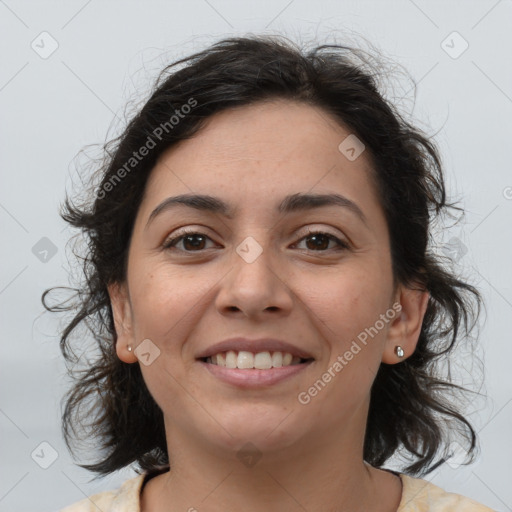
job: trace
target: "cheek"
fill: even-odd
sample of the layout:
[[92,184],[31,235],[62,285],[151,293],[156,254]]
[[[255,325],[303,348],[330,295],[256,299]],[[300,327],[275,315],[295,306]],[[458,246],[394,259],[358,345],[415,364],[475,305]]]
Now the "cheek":
[[[205,285],[184,277],[183,273],[175,272],[170,273],[168,268],[156,265],[152,267],[151,272],[139,277],[137,283],[133,285],[132,301],[134,313],[134,331],[138,340],[151,339],[160,350],[158,358],[149,366],[140,365],[143,377],[151,395],[163,410],[178,410],[183,408],[183,389],[179,382],[185,381],[187,369],[183,352],[184,346],[183,342],[197,323],[196,315],[201,307],[202,299],[208,289]],[[194,383],[189,383],[186,388],[190,394],[194,392]]]
[[[318,420],[324,418],[327,425],[335,418],[345,421],[367,401],[372,385],[381,362],[383,346],[389,324],[381,320],[381,314],[385,314],[389,307],[387,300],[388,289],[383,283],[374,282],[366,276],[354,272],[338,278],[325,280],[325,286],[314,289],[311,282],[308,290],[307,303],[311,312],[309,316],[317,331],[324,340],[325,358],[318,367],[318,372],[308,388],[301,390],[310,396],[313,405],[306,411]],[[333,404],[333,407],[325,407],[325,404]]]
[[134,314],[134,331],[137,338],[141,340],[147,338],[153,340],[162,351],[165,356],[169,355],[172,366],[176,368],[176,362],[182,358],[186,360],[190,359],[190,354],[182,354],[182,350],[189,350],[189,346],[184,342],[197,326],[205,311],[214,299],[218,274],[209,270],[199,275],[197,271],[185,270],[178,266],[171,267],[167,264],[157,263],[152,265],[147,262],[146,266],[151,267],[151,271],[144,274],[139,274],[133,281],[133,285],[130,289]]
[[145,337],[153,339],[159,346],[172,337],[173,330],[179,328],[180,323],[186,321],[187,315],[193,308],[200,298],[201,289],[188,282],[177,272],[170,273],[168,268],[153,265],[150,272],[137,275],[132,281],[133,285],[130,290],[134,315],[134,327],[137,338]]
[[350,339],[355,337],[366,328],[372,326],[387,309],[389,305],[388,301],[391,294],[391,282],[383,272],[379,278],[379,272],[371,273],[369,266],[359,265],[348,266],[335,274],[326,275],[321,277],[317,276],[305,279],[303,275],[301,287],[303,291],[304,301],[318,321],[325,326],[328,338],[332,340],[332,344],[342,348]]

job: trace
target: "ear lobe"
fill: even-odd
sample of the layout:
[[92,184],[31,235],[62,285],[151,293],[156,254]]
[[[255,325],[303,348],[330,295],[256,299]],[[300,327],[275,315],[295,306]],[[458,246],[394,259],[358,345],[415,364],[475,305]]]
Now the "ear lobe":
[[[389,329],[382,358],[382,362],[388,364],[397,364],[413,354],[417,344],[421,330],[430,295],[428,291],[408,288],[402,288],[399,296],[397,299],[401,305],[401,311],[393,321]],[[397,345],[401,347],[404,353],[403,357],[398,357],[395,351]]]
[[129,294],[125,283],[114,283],[108,286],[108,291],[110,299],[117,339],[116,346],[116,351],[118,356],[123,362],[130,363],[136,362],[138,360],[132,351],[128,351],[128,346],[134,346],[134,342],[132,324],[132,317],[131,306],[129,298]]

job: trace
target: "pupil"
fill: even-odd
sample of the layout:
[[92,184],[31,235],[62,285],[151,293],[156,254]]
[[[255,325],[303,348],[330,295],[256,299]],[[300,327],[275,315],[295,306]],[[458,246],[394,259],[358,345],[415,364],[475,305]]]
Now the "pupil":
[[[201,235],[194,234],[190,235],[187,235],[184,240],[184,245],[186,248],[188,243],[190,246],[197,249],[198,248],[202,248],[201,244],[204,244],[204,237]],[[193,242],[194,238],[199,239],[201,240],[195,242]]]
[[328,246],[329,241],[327,237],[324,235],[318,234],[316,235],[312,235],[309,237],[309,241],[314,240],[314,243],[313,248],[320,249],[326,249]]

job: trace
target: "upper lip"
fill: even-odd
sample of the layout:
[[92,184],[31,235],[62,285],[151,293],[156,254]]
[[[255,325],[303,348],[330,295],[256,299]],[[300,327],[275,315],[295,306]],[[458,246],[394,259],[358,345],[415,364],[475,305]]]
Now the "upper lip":
[[309,359],[313,357],[311,354],[285,341],[271,338],[262,338],[253,340],[246,338],[239,337],[227,339],[212,345],[205,349],[197,355],[197,359],[206,358],[224,352],[231,351],[246,351],[255,353],[267,351],[272,352],[286,352],[298,357],[305,359]]

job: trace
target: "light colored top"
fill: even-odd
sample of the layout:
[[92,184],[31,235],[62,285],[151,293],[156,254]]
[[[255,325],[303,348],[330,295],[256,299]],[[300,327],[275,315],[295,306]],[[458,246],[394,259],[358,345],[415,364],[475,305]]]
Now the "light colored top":
[[[404,474],[399,474],[403,484],[402,497],[397,512],[497,512],[492,509],[480,504],[469,498],[454,493],[450,493],[425,480],[408,476]],[[134,478],[125,481],[118,490],[101,492],[67,507],[59,512],[140,512],[140,495],[146,474],[142,474]]]

